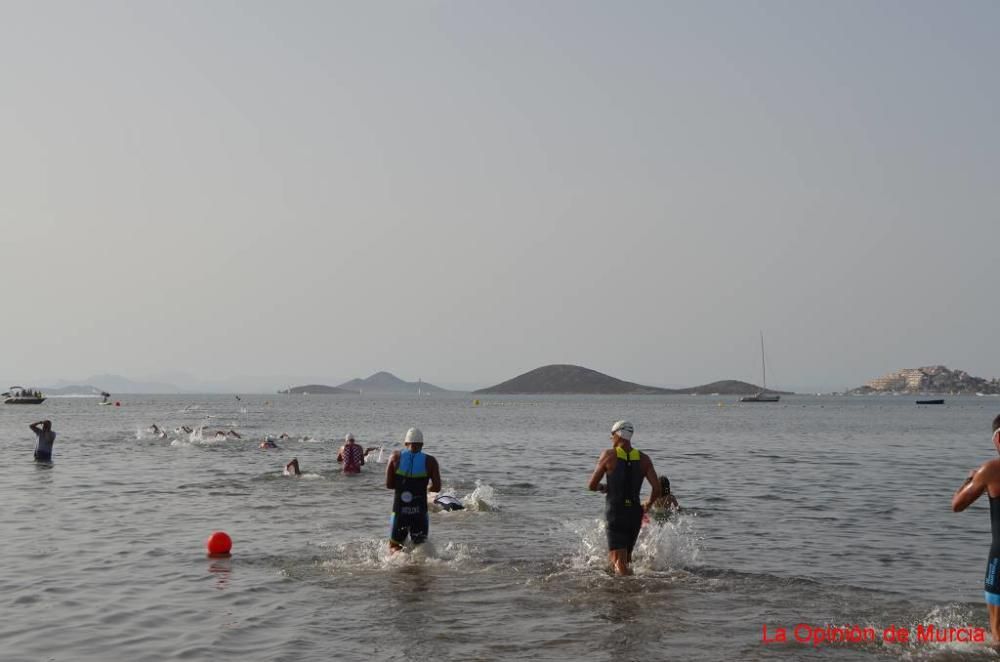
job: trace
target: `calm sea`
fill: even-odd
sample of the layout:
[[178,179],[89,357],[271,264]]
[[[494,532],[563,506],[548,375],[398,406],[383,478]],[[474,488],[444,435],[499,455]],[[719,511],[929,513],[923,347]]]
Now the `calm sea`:
[[[986,625],[982,583],[989,542],[988,505],[983,501],[961,514],[950,513],[949,497],[971,467],[995,455],[988,430],[1000,399],[955,396],[939,407],[916,407],[911,397],[786,397],[780,404],[740,405],[720,397],[604,397],[484,398],[478,407],[468,397],[273,396],[123,396],[121,408],[97,406],[94,399],[53,398],[39,406],[0,406],[0,436],[7,461],[0,514],[0,657],[4,660],[461,660],[982,659],[996,657],[984,645],[868,642],[827,645],[761,643],[762,627],[827,626],[897,627]],[[635,446],[649,453],[660,473],[667,473],[685,513],[666,524],[645,527],[637,552],[635,577],[614,579],[604,571],[603,497],[586,491],[586,483],[615,419],[636,423]],[[427,451],[440,460],[445,489],[466,501],[466,511],[432,514],[430,545],[389,558],[385,546],[392,493],[383,487],[384,464],[370,463],[360,477],[342,477],[334,460],[341,437],[352,431],[365,446],[395,447],[413,424],[424,429]],[[50,417],[58,434],[53,466],[34,464],[29,422]],[[206,559],[203,541],[218,528],[235,540],[231,560]],[[297,456],[306,475],[298,480],[282,476],[282,466]],[[263,436],[284,434],[278,450],[257,449]],[[213,431],[235,428],[245,439],[214,441]],[[200,438],[173,430],[183,425],[206,428]],[[165,439],[144,432],[153,422],[171,432]]]

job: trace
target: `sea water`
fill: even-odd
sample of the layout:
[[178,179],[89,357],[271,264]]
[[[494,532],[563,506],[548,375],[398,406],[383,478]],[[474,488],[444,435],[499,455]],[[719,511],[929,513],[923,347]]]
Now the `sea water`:
[[[38,406],[0,406],[0,439],[7,459],[0,514],[0,660],[407,660],[423,657],[444,660],[988,659],[995,655],[982,644],[881,641],[886,628],[986,626],[981,584],[989,542],[986,500],[957,515],[950,511],[949,498],[972,467],[995,455],[988,428],[1000,405],[994,398],[956,397],[939,407],[918,407],[906,397],[786,397],[778,404],[740,405],[725,397],[481,397],[477,407],[471,397],[271,396],[136,396],[119,396],[122,407],[102,407],[82,398],[53,398]],[[614,421],[623,417],[636,423],[634,442],[669,477],[683,513],[643,529],[635,554],[635,576],[618,579],[607,574],[602,498],[585,487]],[[392,493],[384,487],[384,465],[410,425],[423,428],[427,452],[439,458],[445,491],[463,500],[466,510],[432,513],[430,543],[393,556],[385,548]],[[874,628],[880,641],[858,643],[768,643],[768,633],[797,626]],[[335,453],[349,431],[365,446],[381,446],[358,477],[339,474]],[[27,425],[50,417],[58,434],[52,466],[32,462],[33,435]],[[230,559],[206,559],[204,541],[212,530],[227,530],[235,544]],[[296,456],[304,478],[284,477],[281,469]],[[277,450],[260,450],[261,439],[284,433]],[[216,439],[216,431],[236,430],[243,438]],[[167,436],[147,433],[155,422]]]

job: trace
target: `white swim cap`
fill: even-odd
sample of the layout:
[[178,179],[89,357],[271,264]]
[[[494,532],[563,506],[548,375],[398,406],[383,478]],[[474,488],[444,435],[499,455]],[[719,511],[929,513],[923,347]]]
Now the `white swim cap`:
[[634,427],[632,423],[626,420],[620,420],[613,424],[611,432],[614,436],[616,434],[624,440],[630,440],[634,432]]
[[404,444],[409,444],[413,443],[418,444],[423,444],[423,435],[420,429],[414,427],[409,429],[406,434]]
[[345,442],[348,442],[356,440],[355,439],[354,435],[352,433],[348,433],[345,437]]

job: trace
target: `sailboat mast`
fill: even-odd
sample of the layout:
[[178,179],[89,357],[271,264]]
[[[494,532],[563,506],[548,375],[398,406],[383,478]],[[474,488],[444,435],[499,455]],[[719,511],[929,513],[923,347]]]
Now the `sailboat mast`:
[[764,349],[764,345],[762,331],[760,333],[761,348],[762,368],[762,380],[763,378],[762,392],[766,390],[766,367]]

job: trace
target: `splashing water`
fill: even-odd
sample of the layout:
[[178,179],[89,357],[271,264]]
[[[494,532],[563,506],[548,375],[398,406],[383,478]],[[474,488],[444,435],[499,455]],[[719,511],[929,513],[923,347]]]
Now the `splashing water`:
[[500,501],[495,489],[492,486],[477,479],[475,489],[461,499],[466,510],[481,512],[491,512],[500,510]]
[[391,553],[385,538],[359,540],[334,546],[334,557],[322,563],[323,567],[333,572],[354,571],[361,569],[382,570],[417,565],[458,567],[475,560],[475,551],[466,544],[449,541],[442,544],[435,544],[432,538],[418,546],[408,546],[397,552]]
[[[637,573],[658,572],[699,565],[700,539],[693,528],[694,515],[681,513],[675,515],[665,522],[651,522],[642,527],[633,552],[633,568]],[[608,555],[606,531],[606,522],[602,519],[578,520],[564,523],[580,541],[576,553],[568,559],[571,568],[580,570],[607,569]]]

